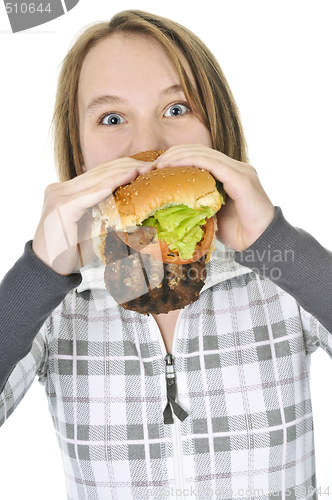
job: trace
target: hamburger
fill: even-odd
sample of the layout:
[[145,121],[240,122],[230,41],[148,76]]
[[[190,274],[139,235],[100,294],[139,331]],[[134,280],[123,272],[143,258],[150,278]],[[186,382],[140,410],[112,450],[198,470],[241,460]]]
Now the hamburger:
[[[145,314],[152,313],[159,314],[182,308],[197,300],[206,276],[205,265],[208,261],[215,247],[216,213],[225,201],[224,193],[218,191],[215,180],[209,172],[195,167],[187,166],[153,170],[139,176],[129,184],[118,188],[113,194],[92,209],[94,220],[91,234],[95,252],[101,259],[105,266],[104,278],[107,288],[112,296],[122,307]],[[147,151],[131,157],[145,161],[154,161],[164,151]]]

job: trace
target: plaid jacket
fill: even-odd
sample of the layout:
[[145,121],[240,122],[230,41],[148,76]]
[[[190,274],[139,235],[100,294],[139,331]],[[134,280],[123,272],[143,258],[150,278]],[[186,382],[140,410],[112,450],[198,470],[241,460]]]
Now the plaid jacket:
[[0,400],[0,421],[5,420],[19,403],[37,374],[45,389],[55,429],[62,452],[69,500],[107,500],[184,498],[213,499],[303,499],[316,498],[313,422],[309,383],[309,355],[320,346],[332,355],[331,335],[290,296],[276,285],[234,262],[232,253],[218,248],[208,266],[208,276],[198,301],[182,310],[176,326],[173,345],[178,396],[177,401],[189,416],[182,421],[175,417],[173,425],[164,425],[163,414],[167,401],[165,374],[165,349],[160,332],[152,316],[145,316],[117,307],[105,289],[101,267],[85,268],[83,283],[70,293],[54,311],[36,337],[31,351],[12,372]]

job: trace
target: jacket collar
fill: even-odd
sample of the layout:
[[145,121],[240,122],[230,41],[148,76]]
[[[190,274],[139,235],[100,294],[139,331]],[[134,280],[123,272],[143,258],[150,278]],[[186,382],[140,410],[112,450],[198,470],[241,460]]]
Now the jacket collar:
[[216,242],[216,248],[212,255],[210,260],[206,267],[207,267],[207,275],[204,286],[201,291],[202,292],[214,285],[233,278],[252,272],[252,270],[239,264],[234,261],[234,251],[217,241]]

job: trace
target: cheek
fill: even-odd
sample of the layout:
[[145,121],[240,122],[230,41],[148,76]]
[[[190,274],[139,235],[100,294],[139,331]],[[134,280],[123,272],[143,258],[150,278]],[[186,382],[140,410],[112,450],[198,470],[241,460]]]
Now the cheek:
[[199,125],[195,127],[190,131],[188,135],[190,140],[189,139],[188,143],[200,143],[206,145],[204,146],[212,147],[212,143],[211,136],[209,131],[205,126],[200,123],[199,124]]
[[96,167],[101,164],[106,163],[118,158],[120,156],[119,145],[115,144],[111,144],[111,141],[103,140],[99,137],[95,137],[91,134],[87,134],[87,136],[83,138],[82,143],[82,150],[84,165],[86,171],[90,170]]
[[211,135],[209,131],[209,130],[204,127],[203,127],[204,129],[202,133],[202,135],[203,141],[201,141],[203,144],[211,148],[212,146],[212,142]]

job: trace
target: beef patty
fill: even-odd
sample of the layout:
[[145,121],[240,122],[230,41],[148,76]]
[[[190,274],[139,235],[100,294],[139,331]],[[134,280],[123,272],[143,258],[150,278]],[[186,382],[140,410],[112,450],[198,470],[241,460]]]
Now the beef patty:
[[106,264],[104,278],[107,288],[111,295],[123,308],[136,311],[143,314],[155,313],[153,314],[167,313],[172,310],[180,309],[197,300],[206,276],[205,256],[193,263],[181,265],[163,263],[146,254],[140,253],[128,246],[118,237],[114,231],[110,231],[106,238],[105,246]]

